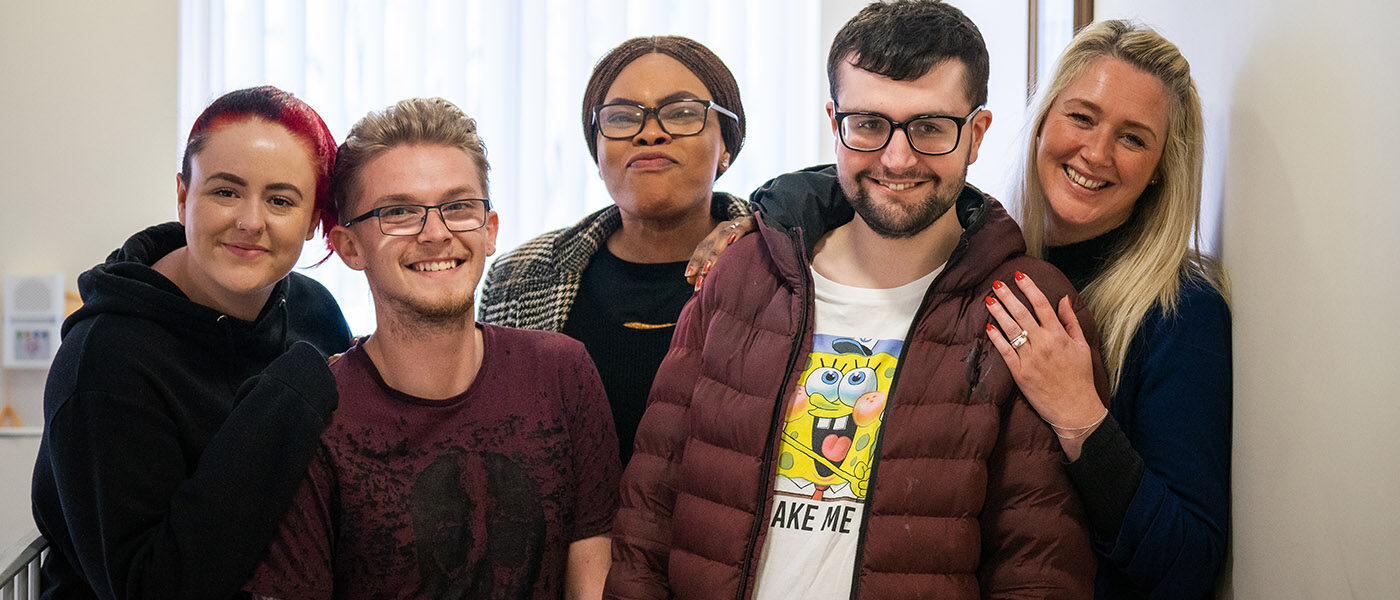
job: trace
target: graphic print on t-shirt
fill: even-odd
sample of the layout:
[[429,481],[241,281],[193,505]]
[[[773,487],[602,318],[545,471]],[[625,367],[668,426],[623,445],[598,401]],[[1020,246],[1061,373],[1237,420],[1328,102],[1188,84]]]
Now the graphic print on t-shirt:
[[878,446],[888,422],[889,395],[908,332],[925,294],[938,271],[896,288],[861,288],[830,281],[813,268],[814,305],[813,342],[805,365],[785,397],[778,436],[779,448],[773,482],[773,500],[766,519],[767,533],[758,564],[754,600],[845,600],[850,597],[866,508],[875,483],[871,476],[879,459]]
[[[801,496],[817,501],[845,498],[862,502],[868,489],[874,449],[903,340],[868,340],[817,334],[808,364],[786,406],[775,489],[780,494]],[[822,520],[842,521],[836,514]]]
[[[528,598],[540,572],[546,532],[545,515],[540,502],[538,485],[526,470],[506,456],[495,452],[471,453],[462,448],[442,455],[415,476],[406,500],[412,530],[410,538],[420,583],[412,596],[416,598]],[[476,539],[484,531],[484,539]]]

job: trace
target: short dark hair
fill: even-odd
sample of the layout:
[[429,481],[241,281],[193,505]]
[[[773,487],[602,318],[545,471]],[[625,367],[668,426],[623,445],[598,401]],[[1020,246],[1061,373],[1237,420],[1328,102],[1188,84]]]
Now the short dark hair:
[[988,54],[983,37],[973,22],[960,10],[939,0],[897,0],[869,4],[842,27],[833,40],[827,66],[831,97],[835,102],[838,89],[838,66],[849,59],[855,67],[896,80],[918,79],[945,61],[957,59],[965,65],[965,92],[974,107],[986,104],[989,72]]
[[202,151],[213,133],[225,125],[252,119],[261,119],[279,125],[306,144],[315,174],[316,186],[314,206],[324,235],[329,245],[328,232],[338,223],[330,192],[330,177],[338,149],[329,130],[319,115],[310,106],[290,93],[272,86],[261,86],[231,91],[214,100],[196,119],[191,129],[182,159],[180,177],[186,186],[190,184],[192,158]]
[[582,120],[585,137],[591,156],[597,163],[597,140],[593,123],[593,109],[607,100],[604,96],[623,69],[637,59],[646,54],[659,53],[674,58],[694,74],[705,86],[715,102],[737,115],[737,119],[719,118],[723,142],[732,162],[736,158],[743,144],[746,132],[746,122],[737,82],[729,69],[715,53],[701,43],[683,36],[653,36],[629,39],[610,51],[598,61],[587,84],[582,104]]

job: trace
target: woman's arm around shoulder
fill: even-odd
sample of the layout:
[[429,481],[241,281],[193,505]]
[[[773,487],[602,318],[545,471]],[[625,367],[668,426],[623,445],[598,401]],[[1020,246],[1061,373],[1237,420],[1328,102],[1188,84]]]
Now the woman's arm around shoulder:
[[303,476],[337,396],[324,356],[308,344],[300,342],[260,374],[247,381],[237,393],[232,411],[208,440],[201,455],[190,456],[166,403],[190,402],[189,398],[167,398],[152,389],[122,393],[80,390],[56,408],[47,430],[48,460],[66,528],[72,535],[74,558],[100,598],[228,597],[238,591],[257,563]]

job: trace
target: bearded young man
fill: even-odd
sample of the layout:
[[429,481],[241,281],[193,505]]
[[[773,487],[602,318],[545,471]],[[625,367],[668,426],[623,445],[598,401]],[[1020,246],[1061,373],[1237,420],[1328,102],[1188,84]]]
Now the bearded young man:
[[609,530],[617,503],[618,449],[608,405],[599,377],[582,344],[560,334],[476,324],[473,297],[488,255],[493,253],[499,217],[490,209],[485,152],[472,119],[443,99],[409,99],[359,121],[341,146],[331,188],[342,223],[330,233],[335,252],[353,269],[365,271],[375,303],[377,330],[331,366],[341,399],[309,472],[264,560],[246,589],[260,596],[276,598],[597,598],[609,565]]
[[[1088,598],[1092,593],[1094,564],[1081,507],[1064,473],[1054,432],[1030,409],[985,333],[989,319],[985,290],[1024,271],[1056,296],[1075,293],[1059,271],[1026,255],[1020,230],[997,202],[963,182],[993,116],[985,108],[988,67],[986,47],[975,25],[953,6],[927,0],[870,4],[837,34],[827,63],[833,98],[826,109],[836,138],[836,166],[780,176],[755,193],[759,229],[730,248],[681,317],[670,353],[661,366],[624,480],[606,596],[617,598],[977,598],[981,597]],[[1089,314],[1074,297],[1091,347],[1098,347]]]

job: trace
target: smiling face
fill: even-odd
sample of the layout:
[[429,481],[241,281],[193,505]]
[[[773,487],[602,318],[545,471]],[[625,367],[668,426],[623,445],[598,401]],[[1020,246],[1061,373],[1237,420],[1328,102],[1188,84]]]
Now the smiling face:
[[[462,232],[449,232],[437,209],[429,211],[422,231],[417,235],[391,236],[381,233],[377,217],[332,230],[332,246],[350,268],[365,271],[378,313],[417,322],[446,322],[472,317],[474,291],[482,275],[485,257],[494,254],[498,215],[491,211],[483,228]],[[358,174],[349,195],[348,218],[382,206],[398,204],[435,205],[461,199],[485,198],[485,187],[474,160],[462,150],[439,144],[397,146],[370,160]]]
[[1103,58],[1094,63],[1055,99],[1042,125],[1036,151],[1037,175],[1049,202],[1048,242],[1056,246],[1090,239],[1124,224],[1132,214],[1135,203],[1153,178],[1164,149],[1168,129],[1169,97],[1160,79],[1116,58]]
[[[648,117],[642,131],[629,139],[607,139],[595,131],[598,149],[597,157],[600,174],[611,196],[627,219],[670,222],[708,213],[714,181],[729,156],[724,148],[719,120],[727,117],[709,109],[705,128],[697,135],[674,137],[663,131],[654,116]],[[623,68],[606,92],[604,104],[623,102],[652,107],[677,99],[713,100],[712,96],[698,77],[677,60],[663,53],[645,54]]]
[[916,116],[965,116],[974,108],[967,97],[964,84],[965,68],[960,60],[950,59],[936,66],[920,78],[912,80],[896,80],[857,68],[845,61],[838,68],[840,83],[835,103],[827,106],[836,146],[838,179],[860,218],[875,233],[888,238],[910,237],[927,229],[953,205],[963,186],[968,165],[976,160],[978,148],[992,117],[989,111],[981,110],[963,127],[957,148],[949,154],[933,156],[918,153],[910,146],[904,131],[897,129],[884,149],[872,152],[853,151],[840,142],[835,111],[877,113],[896,121],[904,121]]
[[177,177],[179,221],[186,226],[186,262],[177,278],[185,294],[195,301],[244,319],[254,318],[278,281],[287,275],[299,258],[304,241],[310,239],[316,227],[315,212],[316,175],[307,145],[280,126],[261,119],[251,118],[220,126],[210,135],[203,149],[191,158],[189,184]]
[[832,343],[832,352],[814,350],[794,392],[785,405],[783,445],[778,474],[791,479],[801,479],[823,486],[838,486],[849,482],[854,496],[860,498],[866,495],[875,442],[878,437],[897,358],[886,352],[871,354],[849,352]]

